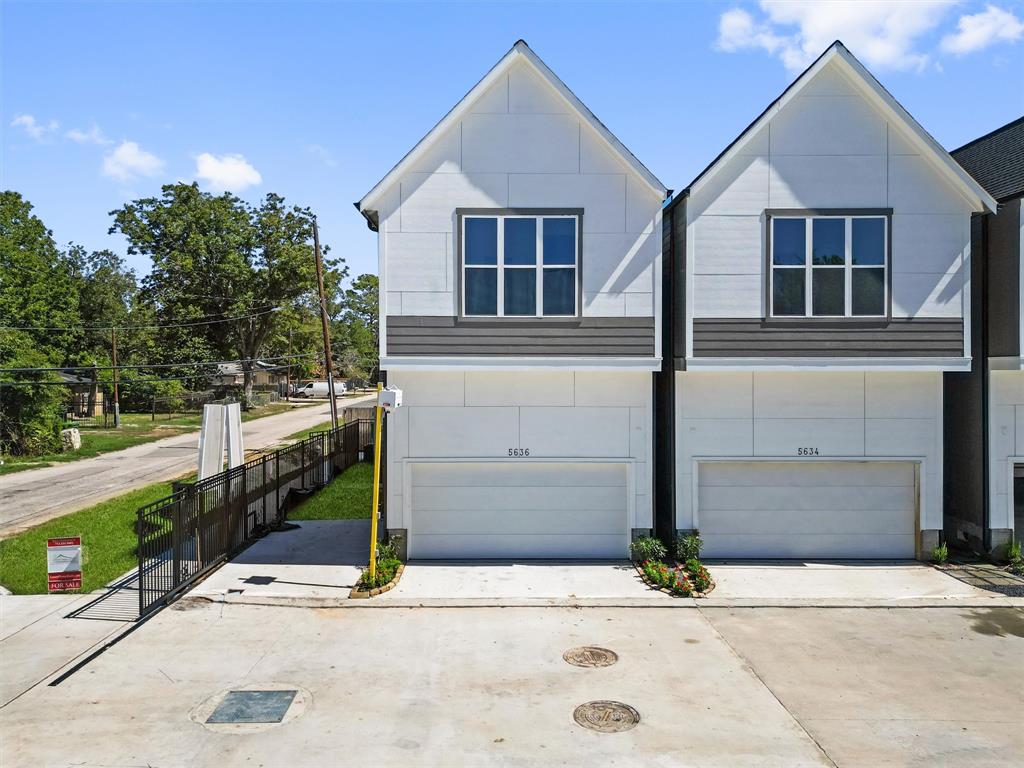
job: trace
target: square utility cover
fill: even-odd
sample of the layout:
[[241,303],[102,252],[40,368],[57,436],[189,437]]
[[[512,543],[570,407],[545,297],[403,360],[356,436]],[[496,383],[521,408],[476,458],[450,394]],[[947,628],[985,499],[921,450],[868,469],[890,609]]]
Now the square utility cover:
[[237,723],[280,723],[283,719],[297,694],[297,690],[270,690],[262,691],[255,690],[251,691],[230,691],[206,721],[208,723],[232,724]]

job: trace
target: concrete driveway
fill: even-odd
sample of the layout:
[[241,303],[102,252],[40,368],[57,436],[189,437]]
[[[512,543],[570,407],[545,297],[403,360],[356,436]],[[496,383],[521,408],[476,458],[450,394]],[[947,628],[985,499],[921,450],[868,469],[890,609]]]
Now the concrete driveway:
[[[6,538],[33,526],[154,482],[176,478],[196,468],[198,442],[197,431],[82,460],[0,476],[0,538]],[[243,437],[246,450],[259,450],[279,443],[284,437],[330,419],[329,403],[299,406],[288,412],[243,423]],[[339,406],[347,407],[372,400],[374,396],[339,401]]]
[[878,602],[908,600],[980,599],[997,598],[998,594],[973,587],[928,564],[914,561],[757,561],[709,562],[708,566],[717,584],[710,596],[716,601],[815,601],[869,601]]
[[[434,608],[312,609],[221,604],[187,600],[161,613],[56,687],[37,685],[0,710],[0,764],[7,766],[159,766],[283,767],[398,764],[412,766],[569,766],[588,765],[739,766],[1010,766],[1024,764],[1024,729],[1019,728],[1024,677],[1024,608],[969,609],[665,608]],[[283,689],[299,690],[304,702],[283,725],[214,726],[201,717],[231,689]],[[575,707],[592,700],[622,701],[638,710],[641,723],[624,733],[603,733],[582,728],[573,718]],[[595,644],[618,653],[618,663],[598,669],[571,666],[561,659],[566,649]]]

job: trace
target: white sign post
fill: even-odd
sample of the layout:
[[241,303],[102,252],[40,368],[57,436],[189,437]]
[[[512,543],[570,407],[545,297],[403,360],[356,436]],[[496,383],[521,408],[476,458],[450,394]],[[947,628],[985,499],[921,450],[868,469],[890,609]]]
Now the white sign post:
[[225,405],[204,405],[199,444],[198,467],[198,479],[202,480],[223,471],[225,446],[228,452],[228,467],[244,465],[244,447],[242,433],[240,404],[232,403]]

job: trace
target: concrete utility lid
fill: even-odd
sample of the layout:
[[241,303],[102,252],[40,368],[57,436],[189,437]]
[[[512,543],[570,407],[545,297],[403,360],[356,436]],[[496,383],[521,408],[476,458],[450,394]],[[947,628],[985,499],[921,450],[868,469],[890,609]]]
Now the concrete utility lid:
[[278,723],[282,722],[298,691],[294,690],[262,690],[240,691],[234,690],[229,692],[207,719],[207,723],[231,724],[242,723]]

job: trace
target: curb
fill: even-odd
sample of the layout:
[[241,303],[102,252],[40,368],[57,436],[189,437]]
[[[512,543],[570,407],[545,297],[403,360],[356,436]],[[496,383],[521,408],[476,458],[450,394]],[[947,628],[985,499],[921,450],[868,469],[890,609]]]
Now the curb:
[[991,598],[905,598],[890,600],[834,599],[693,598],[677,597],[670,600],[652,590],[651,596],[644,598],[442,598],[370,600],[351,600],[337,597],[311,598],[276,596],[247,597],[238,595],[214,597],[204,596],[183,597],[178,603],[202,603],[272,607],[362,609],[457,608],[631,608],[686,609],[725,608],[902,609],[929,608],[962,609],[1024,608],[1024,598],[995,597]]

